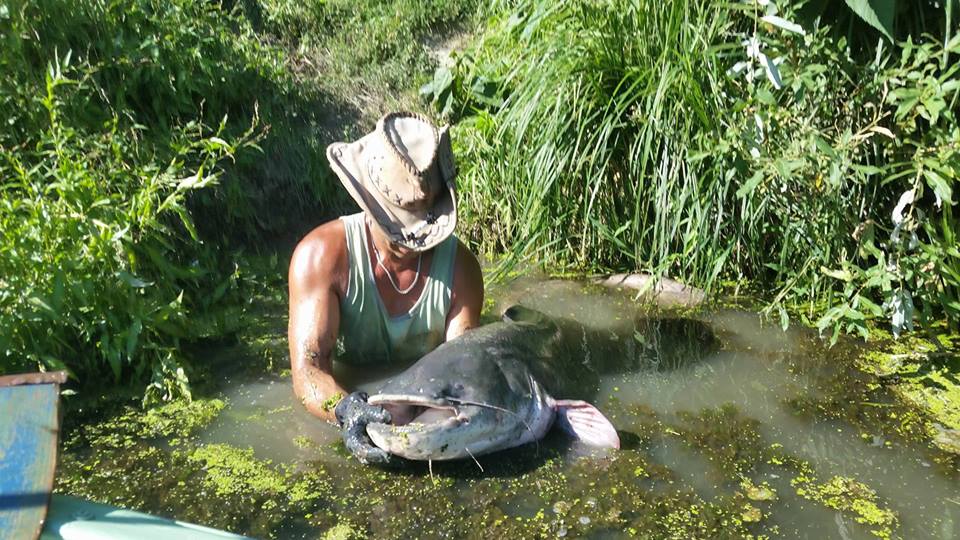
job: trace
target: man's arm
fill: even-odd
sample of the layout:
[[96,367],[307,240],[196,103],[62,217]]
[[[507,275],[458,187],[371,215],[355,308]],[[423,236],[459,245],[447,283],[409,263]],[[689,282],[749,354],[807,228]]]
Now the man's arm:
[[335,421],[333,407],[340,396],[346,396],[346,392],[332,377],[332,357],[339,329],[339,301],[331,276],[335,275],[336,257],[328,254],[323,243],[317,240],[299,245],[291,260],[289,272],[289,285],[290,301],[288,335],[294,392],[309,412],[323,419]]
[[475,256],[463,243],[459,241],[454,268],[453,288],[451,298],[451,305],[447,319],[445,340],[449,341],[461,335],[470,329],[480,325],[480,314],[483,306],[484,288],[482,270]]

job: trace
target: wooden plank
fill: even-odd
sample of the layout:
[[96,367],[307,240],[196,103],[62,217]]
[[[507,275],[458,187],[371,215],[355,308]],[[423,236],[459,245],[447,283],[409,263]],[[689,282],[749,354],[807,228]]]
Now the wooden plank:
[[53,372],[46,372],[28,373],[0,376],[0,387],[13,386],[27,384],[54,384],[52,383],[62,384],[66,382],[68,374],[64,371],[55,371]]
[[59,384],[31,384],[27,383],[17,386],[0,387],[0,529],[3,537],[13,540],[31,540],[38,537],[45,517],[53,483],[56,461],[59,430],[59,415],[58,408]]

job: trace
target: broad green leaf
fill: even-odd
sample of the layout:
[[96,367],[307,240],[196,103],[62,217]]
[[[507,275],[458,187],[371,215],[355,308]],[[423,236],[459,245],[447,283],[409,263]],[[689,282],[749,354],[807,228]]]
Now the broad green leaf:
[[772,106],[777,104],[776,97],[767,89],[761,86],[756,92],[757,100],[766,105]]
[[186,209],[178,205],[174,210],[177,213],[190,236],[195,242],[200,240],[192,219]]
[[805,35],[805,32],[801,26],[792,22],[775,15],[767,15],[761,18],[763,21],[785,30],[803,35]]
[[57,312],[42,298],[38,296],[32,296],[27,299],[29,303],[54,316],[58,316]]
[[836,158],[837,156],[836,152],[834,149],[826,140],[819,136],[815,134],[814,139],[816,148],[822,153],[826,155],[831,158]]
[[761,53],[761,62],[765,69],[768,80],[773,84],[776,89],[781,89],[783,86],[782,78],[780,74],[779,69],[773,59]]
[[131,360],[136,349],[139,339],[139,337],[143,327],[142,322],[139,317],[136,317],[127,332],[126,349],[126,356]]
[[894,16],[896,12],[896,8],[897,0],[845,0],[846,4],[864,21],[882,33],[888,40],[893,41],[893,32]]
[[891,325],[894,336],[897,338],[904,329],[913,331],[914,307],[911,293],[905,289],[898,289],[889,296],[885,306],[889,307],[891,311]]
[[419,91],[423,95],[429,97],[435,102],[443,92],[450,88],[454,81],[454,77],[449,67],[441,66],[435,70],[433,79],[428,83],[421,87]]
[[960,34],[957,34],[948,42],[945,48],[950,52],[955,53],[960,51]]
[[858,310],[852,308],[847,305],[844,313],[844,317],[849,320],[857,321],[861,321],[865,319],[865,316]]
[[73,371],[61,360],[49,354],[42,354],[40,358],[45,369],[50,369],[58,371],[62,370],[67,372],[69,377],[76,379]]
[[881,306],[873,302],[864,296],[858,296],[857,298],[860,307],[869,312],[875,317],[879,317],[883,314],[883,310]]
[[832,270],[822,266],[820,267],[821,272],[826,275],[845,282],[849,282],[853,279],[853,275],[849,271],[845,270]]
[[878,167],[869,165],[859,165],[855,164],[851,165],[851,169],[858,172],[868,176],[873,175],[881,174],[886,171],[882,168]]
[[735,195],[739,198],[743,198],[747,195],[753,192],[753,191],[759,184],[762,181],[763,177],[762,171],[756,171],[738,190]]
[[938,200],[951,205],[953,204],[952,195],[952,189],[948,181],[934,171],[929,169],[925,169],[922,173],[928,184],[934,191]]
[[829,326],[833,325],[842,315],[843,311],[843,306],[835,306],[829,310],[816,322],[816,326],[821,332]]
[[125,271],[121,271],[116,274],[119,279],[128,285],[133,288],[144,288],[152,285],[152,283],[143,280],[136,276]]
[[228,150],[232,150],[230,144],[221,138],[216,136],[208,138],[208,140],[211,145],[220,147]]

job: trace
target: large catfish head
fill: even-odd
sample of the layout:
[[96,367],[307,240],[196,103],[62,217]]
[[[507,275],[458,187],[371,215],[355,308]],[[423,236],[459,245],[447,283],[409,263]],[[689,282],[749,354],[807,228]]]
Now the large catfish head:
[[583,401],[558,401],[553,399],[531,371],[530,366],[541,365],[554,355],[559,335],[559,328],[539,313],[516,306],[504,313],[504,322],[491,324],[471,331],[437,348],[404,372],[385,383],[379,392],[369,397],[369,403],[383,406],[392,413],[393,424],[368,424],[367,431],[375,445],[392,454],[415,460],[447,460],[479,455],[541,439],[555,421],[564,429],[589,444],[598,446],[619,447],[619,439],[612,425],[595,407]]
[[369,397],[369,403],[384,406],[393,416],[393,424],[369,424],[366,429],[374,444],[392,454],[415,460],[445,460],[477,455],[521,444],[541,438],[554,421],[553,401],[521,360],[522,355],[535,354],[539,329],[525,323],[501,322],[479,328],[440,346],[408,369],[383,385],[379,392]]

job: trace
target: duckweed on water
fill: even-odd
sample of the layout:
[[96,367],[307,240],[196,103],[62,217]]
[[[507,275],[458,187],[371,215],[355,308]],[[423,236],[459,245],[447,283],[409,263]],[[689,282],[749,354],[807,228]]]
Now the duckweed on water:
[[[435,463],[433,479],[421,463],[400,471],[382,471],[348,460],[331,469],[320,463],[283,464],[257,458],[252,450],[221,444],[200,445],[190,438],[171,450],[148,439],[133,439],[128,447],[105,438],[89,438],[90,447],[65,453],[58,489],[104,501],[266,538],[283,537],[293,530],[327,531],[323,538],[410,538],[428,529],[438,536],[465,538],[534,538],[577,537],[624,531],[639,538],[762,538],[778,535],[778,528],[765,520],[775,495],[768,484],[746,480],[748,473],[771,463],[801,475],[803,463],[785,454],[779,445],[765,443],[752,422],[731,405],[682,415],[678,423],[666,423],[650,410],[616,410],[625,423],[637,424],[639,436],[618,453],[569,459],[555,439],[479,460],[483,473],[473,462]],[[713,497],[703,497],[671,470],[651,459],[645,450],[655,438],[674,437],[706,453],[732,490]],[[867,486],[856,482],[818,484],[807,469],[805,480],[796,482],[818,503],[848,513],[880,531],[896,528]],[[138,420],[127,431],[138,431]]]
[[938,335],[936,344],[916,336],[909,336],[896,341],[890,340],[878,349],[859,356],[855,364],[863,371],[878,376],[888,386],[899,399],[914,409],[902,415],[899,422],[892,422],[915,439],[928,441],[949,455],[934,459],[956,474],[960,464],[960,384],[955,374],[960,372],[960,336]]
[[745,478],[741,481],[740,486],[747,498],[753,501],[774,501],[778,499],[776,491],[766,482],[762,482],[759,486],[751,482],[749,478]]
[[872,533],[880,538],[889,539],[898,526],[898,518],[893,511],[878,504],[876,493],[866,485],[851,478],[836,476],[824,483],[819,483],[808,477],[801,475],[794,478],[791,482],[800,496],[853,516],[855,521],[869,526]]
[[313,440],[305,436],[301,435],[293,438],[292,441],[296,447],[303,449],[313,447],[317,445]]
[[[733,405],[725,405],[715,409],[706,409],[697,414],[682,412],[678,414],[684,424],[673,426],[667,433],[675,434],[689,445],[707,453],[714,466],[728,478],[734,475],[744,475],[739,485],[746,498],[753,501],[777,501],[777,493],[766,482],[756,485],[745,475],[754,471],[763,464],[777,466],[794,473],[791,483],[799,496],[851,516],[857,522],[868,526],[873,534],[880,538],[890,538],[899,526],[898,518],[892,510],[881,506],[875,492],[865,484],[852,478],[836,476],[823,483],[818,482],[810,464],[804,460],[788,455],[778,443],[767,445],[757,430],[758,424],[754,420],[742,417]],[[758,508],[746,501],[741,509],[740,518],[745,524],[759,521],[764,513]]]
[[753,471],[758,463],[762,463],[769,452],[769,448],[765,447],[758,429],[760,424],[757,420],[745,417],[731,404],[726,404],[716,409],[704,409],[698,414],[682,412],[677,414],[683,424],[676,426],[680,437],[687,445],[707,452],[711,460],[715,463],[726,478],[732,478]]
[[[260,459],[253,450],[222,444],[201,444],[191,436],[225,407],[221,400],[177,403],[151,413],[130,410],[101,424],[77,427],[63,456],[58,490],[263,538],[414,538],[429,530],[434,536],[460,538],[558,538],[627,534],[640,538],[766,538],[781,535],[776,515],[795,502],[793,489],[805,500],[849,516],[881,537],[896,536],[900,522],[872,488],[858,479],[822,473],[764,436],[761,424],[731,404],[660,416],[654,409],[610,398],[601,407],[621,430],[623,448],[615,453],[575,457],[555,435],[537,444],[478,459],[483,471],[474,462],[434,463],[432,478],[424,463],[393,472],[363,466],[348,457],[340,444],[319,443],[303,435],[290,434],[297,447],[324,460],[281,463]],[[849,422],[869,437],[897,422],[897,430],[909,434],[925,429],[924,416],[899,405],[884,392],[891,379],[833,369],[814,374],[814,389],[789,403],[796,414]],[[707,495],[688,478],[660,462],[656,449],[676,447],[678,442],[704,460],[715,481]],[[260,416],[289,414],[286,405],[256,416],[251,422],[265,421]],[[771,470],[782,479],[775,489],[764,480]],[[174,437],[175,446],[160,437]]]
[[960,428],[960,384],[954,374],[960,371],[960,337],[939,336],[941,350],[931,342],[914,337],[895,342],[891,342],[881,349],[862,355],[856,364],[866,371],[874,372],[887,370],[895,378],[894,389],[900,395],[929,413],[936,421],[955,429]]
[[960,425],[960,387],[952,373],[960,370],[955,344],[943,352],[933,353],[930,342],[908,337],[897,341],[890,341],[878,349],[860,354],[855,351],[840,352],[836,362],[840,367],[819,375],[811,392],[785,400],[784,404],[797,415],[815,420],[838,420],[856,427],[864,440],[890,446],[895,442],[908,443],[914,442],[929,445],[931,454],[928,459],[938,463],[945,474],[955,477],[960,469],[960,457],[949,453],[949,445],[937,444],[937,435],[943,432],[935,426]]
[[168,437],[172,436],[183,437],[189,436],[211,423],[224,408],[226,404],[222,399],[198,399],[188,402],[181,400],[148,410],[142,417],[143,434],[154,437]]
[[211,423],[227,404],[222,399],[196,399],[192,401],[178,400],[144,412],[132,407],[124,407],[120,413],[102,422],[82,425],[73,430],[65,440],[65,446],[69,448],[88,445],[94,447],[131,448],[141,439],[172,438],[187,438]]
[[327,530],[321,537],[321,540],[360,540],[365,536],[353,526],[347,522],[341,522]]
[[189,462],[201,464],[206,474],[203,481],[206,486],[214,489],[218,495],[230,495],[248,492],[263,492],[276,495],[282,493],[287,486],[288,476],[272,468],[270,460],[255,460],[252,449],[241,449],[222,444],[202,445],[188,453],[187,458]]

